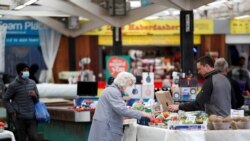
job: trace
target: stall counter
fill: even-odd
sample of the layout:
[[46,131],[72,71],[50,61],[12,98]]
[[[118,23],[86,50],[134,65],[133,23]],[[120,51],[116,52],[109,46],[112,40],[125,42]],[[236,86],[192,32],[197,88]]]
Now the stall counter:
[[209,130],[197,131],[191,130],[193,131],[181,130],[172,130],[154,127],[143,126],[141,125],[135,124],[131,124],[127,126],[126,125],[124,132],[123,140],[121,141],[238,141],[249,141],[250,137],[250,130]]

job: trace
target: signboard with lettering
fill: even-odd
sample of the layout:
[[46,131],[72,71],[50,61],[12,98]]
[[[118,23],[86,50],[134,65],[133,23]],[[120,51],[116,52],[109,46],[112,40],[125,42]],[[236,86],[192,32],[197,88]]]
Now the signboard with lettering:
[[[178,20],[141,20],[127,25],[122,28],[122,34],[125,35],[172,35],[176,35],[180,34],[180,21]],[[198,35],[203,34],[213,34],[214,32],[214,24],[213,20],[201,19],[203,20],[195,20],[194,23],[194,34]],[[112,35],[112,31],[111,26],[106,26],[108,25],[101,27],[86,33],[83,34],[85,35]]]
[[6,46],[39,46],[40,42],[38,31],[40,24],[40,23],[34,20],[0,20],[0,25],[8,27],[7,28],[7,33],[5,43]]
[[115,77],[118,73],[124,71],[128,71],[129,73],[130,69],[130,57],[125,55],[120,55],[122,56],[106,56],[106,79],[107,81],[110,76]]
[[248,19],[243,19],[239,20],[235,19],[231,19],[233,20],[230,20],[230,33],[233,34],[250,34],[250,20]]

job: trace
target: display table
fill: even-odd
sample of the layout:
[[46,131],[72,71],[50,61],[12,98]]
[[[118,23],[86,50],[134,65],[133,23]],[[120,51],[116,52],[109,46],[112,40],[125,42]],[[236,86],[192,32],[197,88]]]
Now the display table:
[[0,134],[0,140],[5,139],[11,139],[11,141],[15,141],[15,139],[14,134],[10,131],[5,130],[1,133]]
[[124,133],[123,141],[249,141],[250,137],[250,130],[217,130],[197,131],[171,130],[154,127],[143,126],[135,124],[130,124],[125,128]]

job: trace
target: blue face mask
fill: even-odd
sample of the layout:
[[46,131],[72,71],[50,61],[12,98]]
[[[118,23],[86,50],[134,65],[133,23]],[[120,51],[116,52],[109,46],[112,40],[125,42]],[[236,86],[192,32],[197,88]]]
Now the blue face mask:
[[26,79],[29,78],[29,71],[26,71],[22,72],[22,78]]

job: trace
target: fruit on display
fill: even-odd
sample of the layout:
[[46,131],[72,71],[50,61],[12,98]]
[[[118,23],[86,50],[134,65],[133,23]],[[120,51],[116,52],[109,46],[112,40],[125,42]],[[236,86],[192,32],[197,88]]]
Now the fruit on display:
[[163,114],[164,118],[168,118],[169,116],[169,112],[163,112]]

